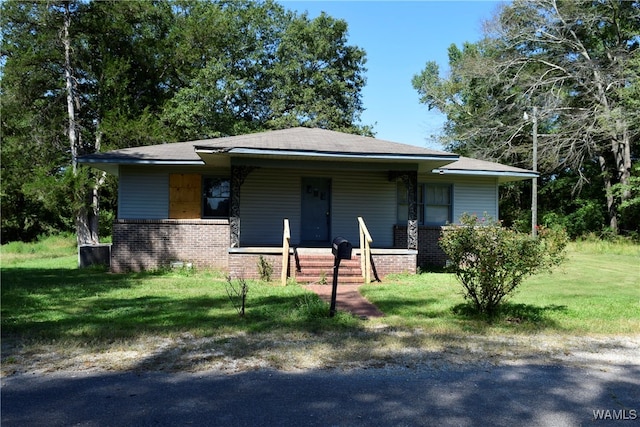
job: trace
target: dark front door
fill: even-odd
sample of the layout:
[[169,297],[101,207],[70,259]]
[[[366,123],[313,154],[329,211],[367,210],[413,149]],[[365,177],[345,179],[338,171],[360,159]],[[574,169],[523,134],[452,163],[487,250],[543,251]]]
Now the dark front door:
[[330,200],[331,180],[327,178],[302,178],[302,185],[301,243],[308,245],[321,245],[328,244],[330,239]]

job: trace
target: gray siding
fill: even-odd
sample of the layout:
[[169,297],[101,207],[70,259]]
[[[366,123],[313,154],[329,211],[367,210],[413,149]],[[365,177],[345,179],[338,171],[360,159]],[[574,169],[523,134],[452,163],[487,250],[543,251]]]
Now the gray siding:
[[300,178],[294,172],[287,170],[257,169],[250,173],[241,188],[240,217],[240,239],[241,245],[280,245],[282,242],[284,218],[289,218],[293,242],[299,241],[300,195]]
[[123,219],[164,219],[168,218],[169,205],[169,174],[165,171],[154,172],[148,168],[144,169],[140,168],[128,168],[120,167],[119,178],[118,195],[119,199],[118,206],[118,218]]
[[317,177],[330,178],[332,182],[331,195],[331,237],[341,236],[351,241],[355,246],[359,245],[357,216],[363,216],[372,235],[375,246],[391,246],[393,242],[393,227],[395,223],[396,207],[395,183],[388,181],[387,172],[366,172],[302,170],[288,169],[257,169],[249,175],[242,186],[241,201],[241,245],[281,245],[284,218],[289,218],[293,244],[298,244],[300,240],[301,216],[301,177]]
[[335,175],[334,182],[332,228],[333,236],[341,236],[351,241],[354,247],[359,246],[359,238],[357,217],[362,216],[373,239],[373,247],[393,247],[393,227],[396,223],[397,209],[397,186],[395,182],[388,179],[388,172],[380,172],[344,173]]
[[[377,247],[393,247],[393,227],[397,222],[397,205],[396,183],[388,181],[388,171],[313,170],[258,168],[249,174],[241,188],[241,245],[277,246],[281,244],[284,218],[289,218],[293,244],[299,244],[301,223],[301,182],[303,177],[317,177],[330,178],[332,183],[330,237],[342,236],[351,241],[356,247],[359,243],[357,216],[363,216]],[[229,174],[228,170],[205,168],[180,168],[120,167],[120,173],[118,218],[123,219],[167,219],[169,209],[169,173],[201,173],[205,175]],[[419,182],[453,183],[453,221],[457,222],[463,212],[482,214],[486,213],[498,219],[498,184],[495,178],[460,178],[430,174],[419,174]]]
[[476,214],[483,217],[486,214],[494,219],[498,219],[498,187],[496,181],[488,182],[480,179],[478,182],[471,182],[467,181],[454,183],[454,209],[453,213],[455,222],[459,222],[459,218],[463,213]]

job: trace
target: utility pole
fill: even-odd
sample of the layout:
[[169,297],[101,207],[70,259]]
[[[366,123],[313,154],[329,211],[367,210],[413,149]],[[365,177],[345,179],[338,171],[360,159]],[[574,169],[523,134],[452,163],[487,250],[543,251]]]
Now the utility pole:
[[[531,231],[532,237],[537,238],[537,176],[532,179],[532,184],[531,225]],[[538,111],[536,105],[532,109],[532,140],[533,144],[532,167],[533,171],[537,172],[537,135],[538,131],[537,126],[537,121]],[[525,110],[523,119],[528,122],[529,116]]]
[[[532,112],[532,125],[533,158],[532,162],[533,164],[533,171],[537,172],[538,167],[537,138],[538,129],[537,128],[537,108],[538,107],[534,106]],[[537,176],[532,179],[532,208],[531,206],[532,214],[532,237],[537,237],[537,180]]]

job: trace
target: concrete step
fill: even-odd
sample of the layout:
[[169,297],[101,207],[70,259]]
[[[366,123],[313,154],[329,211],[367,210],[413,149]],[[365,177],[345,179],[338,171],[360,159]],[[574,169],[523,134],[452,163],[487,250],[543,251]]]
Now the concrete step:
[[[295,278],[298,283],[315,283],[322,282],[331,285],[333,280],[333,267],[335,261],[333,255],[323,255],[314,254],[310,255],[303,255],[299,256],[300,266],[301,271],[296,272]],[[338,273],[338,284],[361,284],[363,280],[361,272],[360,261],[357,257],[349,260],[341,260]]]
[[[307,275],[319,275],[324,274],[329,275],[333,275],[333,266],[329,267],[319,266],[321,267],[302,267],[300,273]],[[339,276],[348,276],[352,275],[357,276],[361,276],[361,271],[360,267],[346,267],[340,266],[339,271]]]
[[[331,275],[322,276],[300,275],[296,275],[295,279],[297,283],[301,284],[322,283],[331,286],[333,281],[333,276]],[[339,275],[338,280],[338,285],[353,285],[362,284],[364,279],[360,276],[343,276]]]
[[[329,266],[333,267],[334,263],[334,256],[310,255],[300,255],[299,259],[301,266]],[[360,258],[351,258],[351,259],[340,260],[340,267],[347,266],[360,266]]]

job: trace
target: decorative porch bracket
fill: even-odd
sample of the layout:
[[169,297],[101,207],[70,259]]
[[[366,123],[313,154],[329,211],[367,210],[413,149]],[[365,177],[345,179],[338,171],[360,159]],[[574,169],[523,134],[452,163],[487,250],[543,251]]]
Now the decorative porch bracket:
[[410,250],[418,250],[418,229],[417,206],[417,171],[389,171],[389,180],[402,180],[408,191],[408,212],[407,235],[407,248]]
[[233,165],[231,167],[231,193],[230,216],[229,220],[230,228],[230,244],[232,248],[240,247],[240,195],[241,187],[248,175],[257,168],[253,166]]

